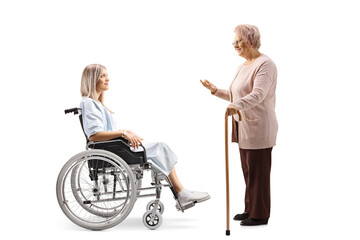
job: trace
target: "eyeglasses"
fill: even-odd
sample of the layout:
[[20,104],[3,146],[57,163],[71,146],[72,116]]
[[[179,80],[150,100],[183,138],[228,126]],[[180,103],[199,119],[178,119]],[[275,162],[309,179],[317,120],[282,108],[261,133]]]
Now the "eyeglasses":
[[234,46],[242,42],[242,40],[238,40],[234,42],[231,44]]

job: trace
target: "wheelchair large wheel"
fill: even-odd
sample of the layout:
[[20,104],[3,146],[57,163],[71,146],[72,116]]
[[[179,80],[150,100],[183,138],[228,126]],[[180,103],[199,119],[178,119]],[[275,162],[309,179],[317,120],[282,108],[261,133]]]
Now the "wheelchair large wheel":
[[[114,205],[112,206],[103,206],[103,202],[96,202],[92,201],[92,203],[88,204],[93,196],[100,197],[96,195],[102,190],[105,192],[108,192],[112,190],[114,185],[117,182],[114,175],[109,175],[101,174],[100,179],[98,175],[98,171],[89,169],[87,162],[83,161],[82,163],[75,166],[71,172],[71,189],[73,193],[74,197],[81,206],[89,212],[95,215],[104,217],[108,217],[112,216],[116,214],[116,210],[119,206]],[[92,170],[92,175],[96,174],[96,179],[92,176],[93,179],[89,178],[88,177]],[[106,172],[106,167],[104,170],[100,171],[100,173]],[[91,189],[88,185],[92,185]]]
[[[116,208],[119,206],[114,206],[110,207],[108,206],[105,208],[99,204],[94,203],[90,205],[85,203],[91,200],[87,199],[86,192],[87,191],[86,186],[88,183],[84,182],[83,180],[90,171],[85,161],[81,164],[80,164],[73,168],[72,172],[71,181],[71,187],[75,198],[82,207],[93,214],[104,217],[108,217],[113,216],[116,212]],[[116,182],[112,179],[103,175],[98,180],[97,185],[97,189],[103,189],[106,191],[111,190]],[[135,184],[137,191],[137,198],[141,192],[140,189],[142,185],[142,178],[136,180],[136,176],[134,175]],[[83,184],[86,187],[82,187]],[[85,175],[85,177],[81,175]]]
[[[93,230],[101,230],[113,227],[123,221],[131,211],[135,202],[137,190],[133,173],[127,163],[118,156],[110,152],[103,150],[89,150],[80,153],[71,158],[63,167],[58,177],[56,190],[59,204],[61,208],[67,217],[76,224],[82,227]],[[101,163],[93,167],[96,162]]]

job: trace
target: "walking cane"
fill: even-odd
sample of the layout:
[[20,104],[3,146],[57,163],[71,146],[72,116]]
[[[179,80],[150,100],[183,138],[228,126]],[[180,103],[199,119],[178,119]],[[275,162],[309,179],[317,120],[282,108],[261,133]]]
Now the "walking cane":
[[[228,115],[226,111],[225,116],[225,159],[226,177],[226,213],[227,217],[226,228],[226,235],[229,236],[230,234],[230,230],[229,211],[229,203],[230,205],[229,198],[229,172],[228,153]],[[238,115],[240,120],[241,120],[241,116],[239,111],[238,110]]]

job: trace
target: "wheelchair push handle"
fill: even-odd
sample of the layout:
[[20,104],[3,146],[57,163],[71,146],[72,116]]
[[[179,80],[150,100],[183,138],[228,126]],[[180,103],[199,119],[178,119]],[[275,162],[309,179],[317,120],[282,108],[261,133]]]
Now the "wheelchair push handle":
[[79,114],[79,111],[83,110],[80,108],[70,108],[72,109],[67,109],[65,110],[65,114],[71,113],[75,113],[73,114],[75,115]]

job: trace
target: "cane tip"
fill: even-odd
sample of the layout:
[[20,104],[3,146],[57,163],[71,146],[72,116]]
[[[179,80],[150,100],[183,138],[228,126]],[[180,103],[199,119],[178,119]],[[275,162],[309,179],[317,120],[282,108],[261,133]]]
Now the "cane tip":
[[226,235],[229,236],[230,234],[230,230],[226,230]]

